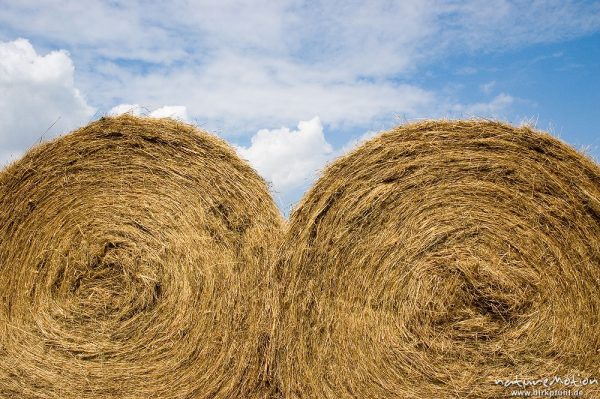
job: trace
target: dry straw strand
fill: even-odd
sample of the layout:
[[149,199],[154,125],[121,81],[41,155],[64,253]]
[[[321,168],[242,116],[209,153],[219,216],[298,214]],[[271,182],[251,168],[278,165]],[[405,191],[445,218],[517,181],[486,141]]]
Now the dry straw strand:
[[127,115],[103,118],[57,140],[36,147],[0,174],[0,398],[268,398],[274,390],[266,374],[267,321],[264,300],[272,246],[281,233],[282,221],[263,180],[223,141],[188,125],[167,119],[140,118]]
[[[464,121],[427,121],[400,126],[375,138],[330,165],[292,214],[275,272],[278,299],[276,332],[273,349],[277,360],[276,375],[286,398],[497,398],[510,396],[509,389],[494,383],[498,379],[534,379],[557,376],[600,377],[600,168],[590,159],[545,133],[492,121],[472,120]],[[588,397],[600,397],[598,384],[581,388]]]

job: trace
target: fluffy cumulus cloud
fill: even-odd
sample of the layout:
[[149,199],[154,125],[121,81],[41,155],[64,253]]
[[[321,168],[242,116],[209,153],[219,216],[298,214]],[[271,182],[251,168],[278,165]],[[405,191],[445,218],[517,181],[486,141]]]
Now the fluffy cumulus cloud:
[[74,68],[68,53],[61,51],[54,51],[44,55],[38,54],[28,40],[20,39],[13,41],[0,43],[0,164],[16,157],[35,142],[70,130],[89,120],[94,112],[74,84],[73,74]]
[[336,149],[327,139],[323,124],[318,116],[313,119],[299,122],[295,130],[285,127],[274,129],[261,129],[252,137],[249,147],[236,146],[239,155],[248,161],[270,185],[275,198],[282,210],[287,213],[305,190],[312,185],[328,162],[348,152],[353,150],[379,133],[375,131],[368,131],[349,141],[340,148]]
[[177,119],[183,121],[187,121],[189,120],[186,107],[184,106],[163,106],[163,107],[156,109],[149,114],[150,117],[159,118],[168,118]]
[[334,154],[333,146],[325,139],[322,122],[316,117],[307,121],[301,121],[295,131],[285,127],[277,129],[262,129],[253,136],[249,147],[238,147],[238,152],[242,158],[247,159],[265,179],[272,184],[273,191],[281,193],[310,184],[328,159]]

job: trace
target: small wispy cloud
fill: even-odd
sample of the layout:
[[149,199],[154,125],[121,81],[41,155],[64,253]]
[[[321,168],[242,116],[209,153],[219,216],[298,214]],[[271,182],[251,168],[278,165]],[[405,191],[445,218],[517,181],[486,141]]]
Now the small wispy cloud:
[[480,85],[479,87],[482,92],[489,95],[495,87],[496,85],[496,81],[490,81]]
[[461,103],[455,103],[448,106],[450,111],[448,115],[451,117],[468,118],[477,117],[481,117],[499,119],[505,119],[506,114],[509,109],[515,102],[515,97],[505,93],[501,93],[486,102],[479,102],[463,104]]

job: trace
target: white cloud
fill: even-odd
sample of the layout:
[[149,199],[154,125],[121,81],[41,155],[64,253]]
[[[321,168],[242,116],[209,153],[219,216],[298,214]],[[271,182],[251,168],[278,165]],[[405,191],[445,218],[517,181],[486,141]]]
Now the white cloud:
[[[161,63],[170,63],[186,57],[185,41],[170,28],[160,22],[167,19],[163,4],[152,7],[148,2],[138,1],[113,1],[93,0],[82,2],[73,2],[58,0],[21,0],[17,2],[4,2],[0,8],[0,26],[19,32],[21,36],[41,39],[41,43],[51,43],[71,50],[78,57],[85,57],[119,59]],[[173,4],[168,11],[175,9],[177,5]],[[176,21],[170,20],[167,25],[173,25]],[[92,50],[94,54],[85,54],[87,50]]]
[[480,117],[501,118],[505,115],[502,114],[507,111],[510,106],[515,102],[515,97],[505,93],[500,93],[488,102],[481,102],[469,104],[455,104],[450,107],[453,114],[459,117]]
[[144,111],[139,104],[120,104],[115,106],[108,111],[108,115],[115,116],[125,114],[129,114],[137,116],[143,115]]
[[339,149],[335,149],[327,140],[322,123],[319,117],[299,122],[296,130],[291,130],[285,126],[278,129],[260,129],[251,139],[249,147],[236,146],[239,155],[248,161],[266,181],[270,183],[275,199],[282,210],[287,213],[296,202],[304,191],[313,184],[328,162],[356,148],[379,133],[374,131],[368,131],[356,138],[350,140]]
[[68,53],[64,51],[54,51],[44,55],[39,55],[27,40],[19,39],[11,42],[0,42],[0,114],[0,163],[4,163],[8,160],[17,156],[25,149],[41,139],[46,139],[75,128],[89,120],[95,110],[88,104],[74,84],[73,74],[74,68]]
[[120,104],[115,106],[108,111],[108,115],[113,115],[129,114],[139,116],[143,115],[155,118],[168,118],[177,119],[183,121],[189,121],[186,106],[164,106],[150,112],[146,109],[138,104]]
[[177,119],[183,121],[188,121],[187,110],[185,106],[164,106],[153,111],[149,115],[150,117],[159,118],[168,118]]
[[313,182],[317,174],[334,153],[332,146],[325,138],[320,118],[316,117],[310,120],[298,122],[297,130],[291,130],[286,127],[271,130],[265,129],[260,130],[252,137],[250,147],[238,147],[238,152],[242,158],[247,159],[264,178],[271,183],[275,192],[286,192]]

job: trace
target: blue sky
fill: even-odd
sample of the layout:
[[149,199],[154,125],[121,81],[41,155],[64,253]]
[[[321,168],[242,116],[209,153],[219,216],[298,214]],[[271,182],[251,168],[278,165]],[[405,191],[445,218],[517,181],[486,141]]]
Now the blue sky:
[[600,1],[441,1],[433,0],[377,1],[191,1],[177,0],[169,3],[128,1],[0,1],[0,163],[15,160],[34,142],[65,133],[102,115],[129,112],[159,117],[170,116],[189,121],[228,140],[271,184],[278,204],[286,213],[312,183],[325,164],[378,131],[403,123],[425,118],[482,117],[500,119],[516,124],[532,123],[600,159]]

